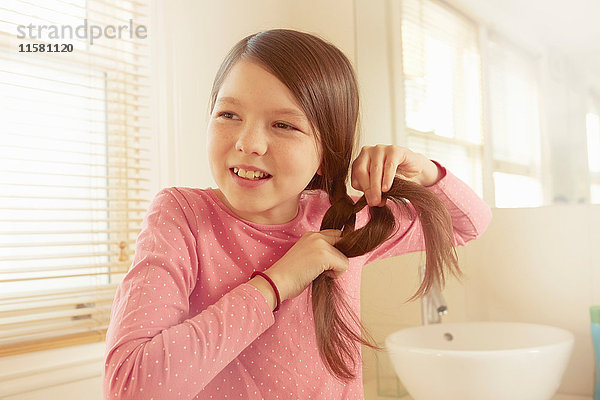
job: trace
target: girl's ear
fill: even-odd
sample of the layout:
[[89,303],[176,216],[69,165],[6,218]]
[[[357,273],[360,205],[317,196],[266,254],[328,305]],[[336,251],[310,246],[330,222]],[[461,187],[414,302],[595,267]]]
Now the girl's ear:
[[321,171],[321,167],[320,166],[316,172],[318,175],[322,175]]

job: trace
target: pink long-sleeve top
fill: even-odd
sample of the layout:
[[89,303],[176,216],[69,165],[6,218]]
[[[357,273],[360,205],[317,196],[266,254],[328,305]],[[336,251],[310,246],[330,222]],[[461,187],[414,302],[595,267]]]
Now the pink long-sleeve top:
[[[137,239],[133,263],[116,292],[107,334],[103,387],[104,399],[323,399],[332,400],[364,399],[361,360],[357,360],[356,378],[347,384],[340,383],[328,372],[318,353],[311,302],[312,283],[296,298],[284,301],[277,312],[273,312],[263,294],[248,282],[253,271],[264,271],[283,256],[306,231],[319,231],[322,217],[331,204],[323,191],[307,192],[301,195],[298,214],[292,221],[278,225],[262,225],[240,219],[222,203],[211,189],[172,187],[160,190],[149,206]],[[445,175],[429,189],[443,201],[451,215],[456,245],[463,245],[482,234],[491,220],[491,210],[467,185],[440,166]],[[425,249],[421,224],[404,216],[389,200],[401,227],[394,236],[371,252],[359,257],[350,258],[348,270],[338,280],[348,295],[348,301],[356,315],[360,317],[360,283],[362,266],[375,260]],[[357,215],[356,228],[363,226],[369,218],[366,207]]]

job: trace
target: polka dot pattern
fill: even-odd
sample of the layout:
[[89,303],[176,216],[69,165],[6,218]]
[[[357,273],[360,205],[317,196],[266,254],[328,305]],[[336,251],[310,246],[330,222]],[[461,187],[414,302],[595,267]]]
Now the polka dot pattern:
[[[279,310],[273,314],[263,294],[247,282],[254,270],[264,271],[284,255],[306,231],[318,231],[322,217],[329,206],[327,195],[320,191],[302,193],[298,215],[290,222],[278,225],[261,225],[240,219],[220,201],[211,189],[174,187],[163,189],[155,196],[143,220],[131,268],[117,289],[107,332],[103,390],[106,399],[363,399],[361,353],[357,354],[356,379],[347,384],[340,383],[327,370],[318,353],[312,310],[311,285],[295,298],[283,302]],[[448,172],[439,182],[429,188],[441,198],[450,210],[455,226],[455,241],[462,245],[481,234],[491,219],[491,211],[466,185]],[[368,254],[350,259],[349,269],[339,280],[356,315],[360,315],[360,288],[361,268],[370,261],[423,249],[423,240],[419,222],[408,219],[395,209],[401,227],[390,240]],[[357,216],[356,228],[363,227],[369,217],[366,207]]]

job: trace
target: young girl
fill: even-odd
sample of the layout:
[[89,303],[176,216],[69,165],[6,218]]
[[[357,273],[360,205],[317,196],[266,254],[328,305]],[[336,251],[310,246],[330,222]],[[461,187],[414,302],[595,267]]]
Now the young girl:
[[[350,166],[357,142],[358,100],[357,82],[351,64],[339,49],[315,36],[291,30],[270,30],[246,37],[231,50],[218,71],[211,95],[208,134],[209,164],[218,189],[174,187],[161,190],[152,201],[137,239],[133,264],[117,290],[108,331],[103,386],[105,399],[363,399],[360,343],[379,349],[361,337],[359,292],[362,267],[374,260],[427,249],[427,274],[418,294],[424,294],[434,282],[443,282],[443,265],[458,274],[453,245],[462,245],[482,234],[491,220],[491,209],[465,184],[438,163],[400,146],[382,145],[363,147]],[[364,193],[364,197],[348,196],[346,188],[349,173],[352,187]]]

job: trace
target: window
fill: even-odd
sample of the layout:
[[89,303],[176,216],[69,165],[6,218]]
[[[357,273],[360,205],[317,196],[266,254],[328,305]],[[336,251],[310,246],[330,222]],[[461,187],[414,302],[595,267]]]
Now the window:
[[482,172],[483,143],[481,93],[481,64],[478,43],[478,31],[475,23],[463,15],[442,3],[429,0],[403,0],[396,11],[400,15],[401,57],[400,67],[395,67],[395,72],[401,76],[401,85],[398,91],[404,93],[403,113],[406,147],[443,162],[450,170],[483,197]]
[[[141,221],[148,204],[148,141],[149,123],[148,40],[132,34],[132,27],[147,26],[146,6],[139,1],[111,3],[99,0],[49,0],[40,5],[25,1],[14,1],[0,8],[0,120],[0,315],[0,356],[88,342],[104,340],[116,287],[130,266]],[[19,52],[20,47],[34,44],[73,45],[73,52]],[[121,36],[92,39],[92,25],[105,29],[109,26],[121,27]],[[17,37],[19,25],[25,37]]]
[[493,153],[493,172],[495,199],[495,205],[502,208],[515,207],[537,207],[543,204],[541,173],[540,137],[536,65],[533,58],[491,32],[487,46],[489,73],[490,124]]
[[[400,84],[396,86],[396,93],[401,93],[401,106],[396,107],[403,120],[403,139],[407,147],[442,161],[477,193],[483,198],[484,142],[484,129],[489,129],[485,165],[491,169],[490,175],[493,179],[493,190],[489,187],[490,201],[497,207],[535,207],[544,204],[542,185],[540,114],[538,102],[537,62],[534,57],[513,45],[496,33],[488,31],[459,11],[441,1],[431,0],[403,0],[392,5],[398,40],[393,49],[401,48],[399,55],[394,55],[395,75],[400,77]],[[490,102],[486,113],[490,121],[484,125],[483,93]],[[482,62],[486,63],[485,86],[482,75]],[[487,33],[482,40],[478,32]],[[487,57],[482,60],[482,49]]]
[[588,161],[589,167],[591,184],[590,189],[590,203],[600,204],[600,98],[592,95],[590,98],[590,110],[586,116],[587,144]]

